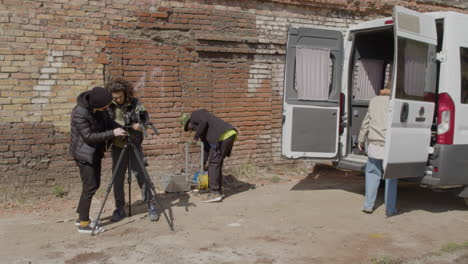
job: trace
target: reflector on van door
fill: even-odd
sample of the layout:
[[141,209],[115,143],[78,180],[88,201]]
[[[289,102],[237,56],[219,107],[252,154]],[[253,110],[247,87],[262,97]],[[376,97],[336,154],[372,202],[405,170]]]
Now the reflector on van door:
[[453,144],[454,133],[454,129],[455,109],[454,103],[450,96],[446,93],[441,93],[439,96],[438,108],[437,135],[437,144]]

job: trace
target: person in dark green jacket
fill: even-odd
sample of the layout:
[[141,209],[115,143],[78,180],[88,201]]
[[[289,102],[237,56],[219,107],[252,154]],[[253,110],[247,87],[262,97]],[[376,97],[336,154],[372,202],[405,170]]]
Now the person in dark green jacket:
[[[137,113],[141,111],[145,111],[144,107],[137,98],[133,97],[133,87],[131,83],[121,78],[117,78],[106,84],[106,89],[111,92],[113,101],[108,110],[111,118],[120,125],[125,125],[124,116],[129,112],[133,111]],[[116,208],[111,217],[111,221],[119,221],[127,216],[124,208],[125,204],[124,181],[128,163],[128,156],[124,155],[119,168],[116,168],[118,159],[126,144],[126,137],[117,137],[112,140],[112,167],[113,171],[118,169],[114,182],[114,195]],[[138,164],[137,159],[131,151],[130,156],[130,168],[136,177],[138,184],[142,191],[142,201],[149,202],[148,209],[148,217],[150,221],[156,221],[160,218],[153,201],[153,196],[149,185],[144,181],[144,177],[142,169]],[[134,145],[134,150],[138,153],[140,157],[144,157],[142,147],[143,137],[142,128],[139,123],[135,123],[130,125],[132,126],[132,138]]]

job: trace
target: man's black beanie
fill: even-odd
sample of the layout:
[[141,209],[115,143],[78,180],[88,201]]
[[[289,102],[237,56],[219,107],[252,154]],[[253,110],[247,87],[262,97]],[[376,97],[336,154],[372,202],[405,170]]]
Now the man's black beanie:
[[89,97],[89,102],[91,107],[94,108],[101,108],[107,105],[112,102],[112,97],[111,93],[102,87],[94,87],[91,91]]

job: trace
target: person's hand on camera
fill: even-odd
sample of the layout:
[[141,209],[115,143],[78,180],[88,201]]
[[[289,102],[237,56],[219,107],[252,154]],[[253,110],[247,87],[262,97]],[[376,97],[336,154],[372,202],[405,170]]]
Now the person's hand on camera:
[[138,123],[133,123],[132,126],[133,129],[137,131],[143,131],[141,129],[141,125]]
[[120,128],[117,128],[113,130],[114,136],[126,136],[127,134],[127,133],[124,129]]

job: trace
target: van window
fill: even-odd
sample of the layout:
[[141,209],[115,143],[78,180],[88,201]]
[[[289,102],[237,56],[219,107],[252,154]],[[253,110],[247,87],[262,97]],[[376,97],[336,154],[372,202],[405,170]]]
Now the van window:
[[354,100],[366,101],[370,100],[377,95],[382,87],[382,76],[384,69],[384,60],[368,59],[360,59],[357,63],[355,72],[353,78],[353,96]]
[[461,74],[461,103],[466,104],[468,104],[468,48],[461,47],[460,50],[460,54]]
[[402,38],[398,38],[398,57],[397,74],[396,97],[400,99],[418,100],[423,101],[424,97],[426,82],[427,60],[428,58],[429,44],[423,43],[413,40]]
[[296,51],[295,80],[295,90],[297,90],[299,100],[306,100],[327,101],[329,96],[333,66],[333,61],[331,57],[330,49],[323,48],[319,48],[297,47]]

